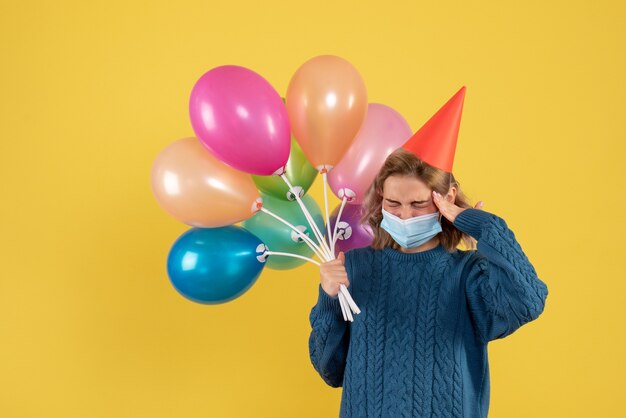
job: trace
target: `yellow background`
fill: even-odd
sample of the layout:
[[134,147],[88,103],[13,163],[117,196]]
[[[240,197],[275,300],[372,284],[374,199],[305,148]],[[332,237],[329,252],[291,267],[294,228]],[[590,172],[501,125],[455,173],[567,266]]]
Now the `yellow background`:
[[[150,190],[149,175],[154,158],[168,143],[193,134],[186,109],[192,85],[207,70],[223,64],[239,64],[262,74],[283,96],[292,73],[308,58],[327,53],[343,56],[360,70],[371,100],[397,108],[416,131],[462,84],[468,87],[455,164],[456,174],[473,201],[485,200],[485,209],[504,217],[551,292],[543,315],[507,338],[489,345],[492,382],[490,417],[610,417],[623,413],[625,287],[624,256],[624,156],[626,3],[622,1],[428,2],[296,1],[157,1],[110,1],[2,2],[0,9],[0,380],[0,417],[329,417],[338,415],[341,390],[327,387],[313,369],[308,356],[308,314],[316,299],[318,278],[314,266],[286,272],[265,271],[254,286],[238,300],[219,306],[203,306],[186,301],[170,286],[165,269],[166,256],[175,239],[187,229],[159,208]],[[319,180],[311,192],[323,203]]]

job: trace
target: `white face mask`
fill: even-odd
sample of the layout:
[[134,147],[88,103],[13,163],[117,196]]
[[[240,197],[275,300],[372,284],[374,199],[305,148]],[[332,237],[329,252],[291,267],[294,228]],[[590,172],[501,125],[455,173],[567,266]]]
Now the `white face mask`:
[[395,242],[405,248],[415,248],[427,242],[442,231],[438,212],[433,213],[410,218],[404,220],[388,212],[382,207],[383,219],[380,226],[391,235]]

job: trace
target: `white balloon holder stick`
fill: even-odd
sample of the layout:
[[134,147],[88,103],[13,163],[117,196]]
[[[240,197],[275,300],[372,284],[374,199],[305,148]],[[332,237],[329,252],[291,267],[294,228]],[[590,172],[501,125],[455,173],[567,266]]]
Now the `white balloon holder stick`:
[[[332,232],[331,231],[328,202],[327,181],[327,169],[321,170],[323,179],[326,221],[328,244],[326,241],[310,213],[304,204],[297,189],[293,187],[284,173],[278,174],[285,182],[298,203],[304,215],[317,242],[316,243],[308,236],[286,220],[262,206],[258,209],[286,225],[294,231],[300,239],[302,239],[322,262],[327,262],[336,259],[335,254],[335,246],[338,236],[338,228],[343,210],[347,202],[352,198],[344,194],[342,197],[342,202]],[[338,297],[343,317],[345,321],[353,322],[354,320],[352,313],[359,314],[360,310],[354,301],[345,285],[341,283]],[[263,252],[257,258],[265,260],[269,255],[286,256],[301,259],[319,266],[321,263],[307,257],[296,254],[272,251],[263,244],[263,248],[257,251]]]
[[[265,208],[261,206],[260,210],[278,220],[292,229],[309,247],[322,262],[327,262],[336,259],[335,254],[335,246],[338,236],[338,227],[342,213],[346,203],[350,198],[344,195],[342,198],[342,203],[332,231],[331,230],[328,202],[327,181],[327,170],[323,168],[322,174],[324,189],[325,208],[328,244],[304,204],[297,190],[293,187],[284,173],[279,174],[288,186],[290,191],[298,203],[317,241],[317,244],[305,234],[289,222]],[[360,310],[354,301],[345,285],[341,283],[338,297],[343,317],[345,321],[353,322],[354,320],[352,313],[359,314]],[[302,259],[320,266],[321,264],[313,259],[295,254],[279,252],[273,252],[268,249],[261,255],[266,257],[270,255],[287,256]]]

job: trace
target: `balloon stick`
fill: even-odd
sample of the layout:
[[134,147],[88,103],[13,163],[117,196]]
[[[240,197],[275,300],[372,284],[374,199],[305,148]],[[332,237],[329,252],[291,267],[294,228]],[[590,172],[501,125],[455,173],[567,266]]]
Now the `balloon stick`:
[[328,261],[326,256],[321,250],[307,235],[303,233],[299,230],[293,225],[278,215],[272,212],[265,207],[261,207],[260,210],[265,213],[273,217],[289,227],[298,234],[298,238],[299,236],[319,258],[324,261]]
[[331,254],[334,256],[334,249],[332,243],[332,236],[330,224],[329,211],[328,197],[327,184],[327,171],[325,168],[322,170],[323,186],[324,193],[325,209],[326,217],[327,233],[327,237],[329,242]]
[[319,229],[313,220],[308,210],[302,201],[298,193],[293,190],[294,189],[285,174],[281,174],[280,176],[285,182],[288,186],[290,190],[294,195],[301,209],[313,231],[318,242],[320,247],[326,255],[328,260],[334,259],[334,257],[330,251],[330,249],[324,240],[321,233]]
[[334,230],[332,237],[331,250],[334,255],[335,252],[335,245],[338,237],[337,232],[338,227],[341,217],[344,208],[347,201],[347,198],[344,196],[342,200],[342,203],[339,210],[337,217],[335,221]]
[[270,255],[286,256],[296,258],[302,259],[317,265],[318,266],[320,266],[320,263],[310,258],[303,256],[295,254],[289,253],[280,252],[266,251],[265,254]]
[[345,306],[345,302],[341,293],[339,293],[338,296],[342,313],[342,315],[344,319],[344,321],[346,321],[348,320],[347,313],[346,314],[347,307]]
[[345,285],[341,284],[340,287],[340,293],[343,293],[344,296],[351,309],[357,314],[359,314],[360,310],[352,298]]
[[[300,198],[299,194],[294,192],[291,184],[285,174],[281,174],[280,176],[285,182],[296,198],[316,237],[319,243],[320,249],[323,250],[327,257],[326,261],[334,260],[336,258],[333,252],[326,243],[306,207]],[[357,314],[361,312],[343,283],[340,286],[340,292],[338,296],[342,308],[342,312],[345,311],[344,320],[354,321],[353,320],[351,309]],[[328,222],[328,212],[327,193],[326,189],[327,185],[327,181],[324,181],[325,198],[326,202],[327,224]],[[326,180],[324,174],[326,173],[323,173],[324,180]],[[328,239],[332,241],[330,235]]]
[[338,297],[342,306],[344,311],[345,311],[346,316],[347,317],[343,319],[352,322],[354,320],[348,304],[346,300],[345,299],[345,295],[340,292],[339,291]]

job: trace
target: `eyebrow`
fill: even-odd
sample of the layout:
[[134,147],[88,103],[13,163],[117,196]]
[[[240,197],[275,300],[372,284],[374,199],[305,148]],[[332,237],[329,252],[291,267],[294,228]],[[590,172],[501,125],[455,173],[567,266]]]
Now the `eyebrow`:
[[[420,201],[412,201],[411,204],[415,203],[420,204],[429,202],[431,200],[422,200]],[[390,203],[394,203],[401,204],[401,202],[386,198],[384,199]]]

